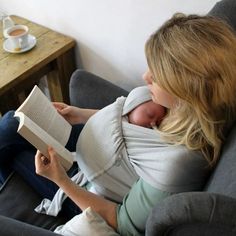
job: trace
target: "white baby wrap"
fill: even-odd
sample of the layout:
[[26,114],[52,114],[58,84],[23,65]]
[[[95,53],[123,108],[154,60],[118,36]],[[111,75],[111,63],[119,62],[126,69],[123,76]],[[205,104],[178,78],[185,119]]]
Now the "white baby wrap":
[[[205,178],[207,171],[204,167],[206,163],[202,156],[199,152],[189,151],[183,146],[175,146],[167,144],[161,140],[157,131],[128,123],[123,117],[140,104],[151,99],[148,87],[144,86],[135,89],[129,94],[127,98],[123,97],[118,98],[114,103],[104,108],[91,117],[85,125],[79,137],[77,144],[76,159],[81,170],[77,175],[82,181],[76,181],[76,176],[74,177],[76,182],[81,185],[87,180],[92,183],[96,193],[112,200],[121,202],[124,196],[127,194],[134,183],[140,177],[144,179],[147,183],[160,190],[172,192],[177,192],[195,190],[200,188]],[[64,196],[60,189],[52,201],[46,200],[36,209],[39,212],[56,215],[60,209]]]

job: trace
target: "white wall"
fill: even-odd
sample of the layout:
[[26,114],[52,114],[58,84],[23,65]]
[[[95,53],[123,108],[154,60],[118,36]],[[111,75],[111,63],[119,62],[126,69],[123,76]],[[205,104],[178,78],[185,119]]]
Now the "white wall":
[[76,39],[78,45],[76,50],[77,62],[78,67],[82,67],[78,59],[80,56],[84,68],[89,71],[100,75],[118,85],[129,90],[135,86],[142,84],[141,76],[146,67],[146,62],[144,52],[144,44],[148,36],[175,12],[206,14],[218,0],[124,0],[42,0],[0,0],[0,11],[4,11],[9,14],[13,14],[21,16],[55,30],[71,36]]

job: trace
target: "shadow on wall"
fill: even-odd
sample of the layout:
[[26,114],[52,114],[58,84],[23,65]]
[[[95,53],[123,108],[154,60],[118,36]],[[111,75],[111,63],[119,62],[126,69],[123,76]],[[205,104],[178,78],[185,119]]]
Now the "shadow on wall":
[[82,61],[82,57],[81,56],[79,43],[77,41],[75,48],[75,54],[76,64],[78,69],[84,69],[84,66]]
[[83,43],[77,41],[76,52],[76,59],[78,68],[84,69],[101,77],[129,91],[133,89],[133,88],[141,85],[145,85],[141,77],[137,75],[136,78],[131,78],[133,79],[128,78],[126,74],[122,73],[122,70],[117,69],[117,67],[113,65],[108,61],[100,54],[93,50]]

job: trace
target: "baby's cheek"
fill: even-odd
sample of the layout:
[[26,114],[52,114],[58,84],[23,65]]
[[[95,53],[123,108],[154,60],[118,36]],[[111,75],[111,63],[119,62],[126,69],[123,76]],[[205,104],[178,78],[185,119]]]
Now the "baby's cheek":
[[129,123],[140,126],[146,127],[150,127],[150,119],[148,119],[145,115],[139,116],[141,115],[134,112],[132,112],[128,115],[128,119]]

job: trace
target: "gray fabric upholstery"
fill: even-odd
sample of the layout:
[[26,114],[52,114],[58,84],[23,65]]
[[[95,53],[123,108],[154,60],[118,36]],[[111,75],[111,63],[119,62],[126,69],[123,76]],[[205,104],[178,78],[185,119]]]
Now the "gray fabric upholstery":
[[205,188],[205,191],[217,193],[222,194],[236,198],[236,144],[236,125],[234,125],[233,129],[229,135],[223,148],[222,151],[221,157],[219,162],[211,176],[208,183]]
[[56,217],[49,216],[41,214],[37,214],[33,209],[40,203],[42,199],[17,173],[13,173],[9,178],[5,184],[0,191],[0,215],[12,218],[33,225],[41,227],[46,229],[53,230],[59,225],[65,223],[68,219],[62,216]]
[[224,0],[216,3],[214,7],[212,8],[208,14],[214,16],[216,16],[222,19],[224,19],[236,32],[236,1],[234,0]]
[[9,218],[2,216],[0,216],[0,235],[3,236],[55,236],[59,235],[44,229],[31,225],[25,223]]
[[219,224],[211,224],[211,225],[207,223],[192,223],[192,224],[185,225],[187,224],[176,226],[178,227],[172,227],[168,232],[168,236],[212,236],[220,235],[221,236],[235,236],[235,232],[231,232],[233,231],[227,227],[223,226]]
[[[192,227],[196,229],[196,225],[201,226],[205,225],[205,230],[203,226],[203,232],[210,227],[209,231],[213,232],[214,229],[214,235],[236,235],[236,200],[232,198],[226,196],[220,195],[201,192],[190,192],[188,193],[183,193],[174,195],[165,199],[162,203],[157,205],[149,216],[147,223],[146,230],[146,235],[150,236],[159,235],[171,235],[170,232],[174,233],[178,231],[178,227],[181,226],[183,231],[184,226]],[[195,231],[188,231],[187,235],[194,234],[191,233]],[[203,235],[198,231],[199,235]],[[221,234],[223,230],[225,232],[222,234]]]
[[73,74],[70,81],[70,99],[71,105],[78,106],[82,108],[87,108],[100,109],[114,102],[117,97],[122,96],[127,96],[128,92],[125,90],[100,77],[80,69],[77,69]]

